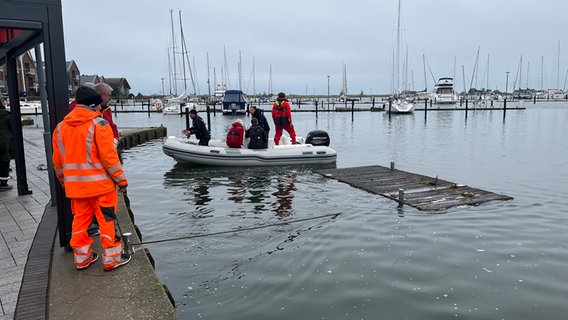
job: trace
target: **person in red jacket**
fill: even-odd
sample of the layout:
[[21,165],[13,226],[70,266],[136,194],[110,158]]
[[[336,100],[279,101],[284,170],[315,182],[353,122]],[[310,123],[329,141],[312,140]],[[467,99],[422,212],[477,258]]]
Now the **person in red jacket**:
[[283,92],[280,92],[277,99],[274,104],[272,110],[272,116],[275,126],[276,130],[274,138],[274,144],[278,146],[283,130],[286,130],[290,136],[292,144],[296,144],[296,134],[292,123],[292,119],[290,105]]
[[122,252],[122,242],[120,236],[116,234],[116,211],[118,207],[118,192],[125,192],[128,184],[113,141],[113,133],[107,121],[102,118],[100,112],[101,96],[93,89],[83,85],[77,89],[76,95],[77,105],[57,126],[53,132],[52,143],[53,152],[52,159],[56,176],[64,189],[66,197],[71,199],[71,207],[74,217],[72,225],[72,236],[69,244],[73,248],[75,265],[78,270],[85,269],[98,260],[98,255],[91,248],[94,241],[86,232],[95,215],[100,227],[100,240],[103,250],[102,257],[104,270],[109,271],[126,264],[130,261],[131,256]]
[[245,130],[243,125],[243,121],[241,119],[237,119],[232,125],[227,135],[226,139],[226,143],[228,147],[233,148],[241,148],[243,145],[243,141],[245,134]]
[[113,90],[111,86],[106,83],[97,83],[93,88],[98,92],[102,99],[101,108],[101,112],[104,119],[108,122],[112,129],[114,138],[114,143],[117,147],[120,136],[117,126],[114,122],[112,116],[112,110],[108,104],[112,98],[112,92]]

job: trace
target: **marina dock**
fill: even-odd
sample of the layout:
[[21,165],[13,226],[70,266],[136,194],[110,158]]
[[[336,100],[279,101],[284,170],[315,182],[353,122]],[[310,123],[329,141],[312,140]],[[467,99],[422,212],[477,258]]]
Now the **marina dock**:
[[[161,284],[153,268],[155,263],[147,250],[135,250],[130,264],[110,272],[103,272],[101,263],[97,262],[84,271],[77,271],[73,264],[73,253],[59,246],[57,227],[57,209],[51,205],[50,189],[42,129],[25,127],[23,131],[27,178],[32,194],[19,196],[15,186],[15,168],[9,183],[13,188],[0,191],[0,264],[4,272],[0,276],[0,319],[110,319],[114,318],[133,319],[177,319],[175,307],[166,287]],[[130,129],[121,131],[123,148],[128,148],[151,139],[165,136],[167,130],[163,127]],[[126,197],[120,196],[117,214],[123,232],[131,232],[130,242],[140,242],[139,235]],[[98,237],[93,247],[95,251],[101,252]]]
[[423,211],[440,211],[459,206],[473,206],[496,200],[512,200],[512,197],[483,190],[432,177],[417,174],[377,165],[373,166],[318,170],[315,172],[348,184],[354,187],[395,200],[401,205],[406,204]]

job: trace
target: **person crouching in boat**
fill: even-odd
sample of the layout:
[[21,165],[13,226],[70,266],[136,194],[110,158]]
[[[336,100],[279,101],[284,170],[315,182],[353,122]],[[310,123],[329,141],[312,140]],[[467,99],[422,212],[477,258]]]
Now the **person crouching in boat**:
[[242,120],[241,119],[237,119],[234,123],[233,121],[231,128],[230,128],[226,138],[226,143],[228,147],[233,148],[241,148],[243,145],[243,141],[245,133],[244,125]]
[[205,123],[201,117],[197,115],[197,110],[193,109],[188,112],[192,120],[193,127],[182,131],[185,136],[189,137],[193,134],[195,134],[196,138],[200,140],[198,144],[204,146],[208,146],[210,138],[210,134],[206,127]]
[[266,149],[268,146],[268,137],[267,133],[259,124],[257,118],[252,118],[251,121],[252,126],[248,129],[247,129],[245,133],[245,137],[250,139],[248,146],[249,149]]

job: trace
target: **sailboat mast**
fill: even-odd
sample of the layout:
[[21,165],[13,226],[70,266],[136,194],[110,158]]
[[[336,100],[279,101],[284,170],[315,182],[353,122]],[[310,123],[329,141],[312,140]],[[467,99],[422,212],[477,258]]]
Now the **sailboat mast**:
[[558,45],[557,66],[557,83],[556,87],[557,89],[561,87],[559,87],[560,71],[560,41],[558,41]]
[[490,56],[488,53],[487,62],[487,78],[486,85],[488,90],[490,88],[489,81],[489,72],[490,68],[489,70],[490,62]]
[[239,51],[239,55],[238,70],[238,80],[239,90],[241,90],[241,92],[243,88],[242,73],[242,58],[241,51]]
[[522,63],[523,65],[522,60],[522,56],[521,54],[519,65],[519,90],[522,89]]
[[191,68],[191,64],[189,69],[190,75],[190,77],[192,81],[192,86],[194,91],[194,95],[198,95],[200,94],[199,89],[198,83],[199,83],[197,76],[197,73],[196,73],[194,78],[192,70],[196,70],[196,66],[195,57],[194,55],[192,58],[193,69]]
[[425,87],[424,91],[426,92],[428,91],[427,87],[427,83],[426,68],[426,61],[425,54],[423,54],[423,65],[424,79],[424,83]]
[[528,90],[529,86],[529,80],[530,66],[530,62],[531,61],[527,62],[527,71],[526,80],[527,78],[526,83],[526,87]]
[[208,78],[207,76],[208,92],[208,96],[211,97],[211,93],[210,78],[210,64],[208,51],[206,55],[207,61],[207,72]]
[[256,89],[255,80],[256,82],[255,77],[255,59],[253,56],[253,66],[252,70],[253,74],[253,96],[257,97],[256,96]]
[[224,80],[224,81],[227,85],[229,89],[231,86],[229,76],[228,66],[227,61],[226,49],[224,45]]
[[541,56],[541,74],[540,89],[543,90],[543,81],[544,65],[544,56]]
[[347,96],[347,86],[346,69],[346,65],[347,64],[343,63],[343,89],[342,87],[343,94],[346,98]]
[[401,15],[401,0],[399,0],[398,4],[397,23],[397,35],[396,39],[395,60],[395,69],[394,71],[395,75],[395,79],[394,83],[395,87],[395,91],[400,89],[400,78],[399,80],[400,74],[400,33],[401,23],[400,19]]
[[186,68],[186,61],[185,57],[186,55],[186,51],[184,37],[183,32],[182,19],[181,10],[178,11],[179,16],[180,32],[180,37],[181,37],[180,41],[181,45],[182,65],[183,80],[184,88],[184,92],[187,93]]
[[272,95],[272,65],[270,65],[269,72],[269,77],[268,90],[268,94],[271,95]]
[[[480,47],[478,46],[476,57],[472,74],[472,76],[469,89],[473,89],[474,79],[477,79],[477,75],[476,77],[479,60],[479,51]],[[477,82],[476,80],[475,86],[477,86]]]
[[175,32],[173,18],[173,11],[174,10],[170,9],[171,22],[172,38],[172,63],[171,82],[173,85],[174,93],[177,97],[178,92],[177,91],[177,79],[176,68],[177,70],[176,61],[176,56],[175,58],[176,51]]

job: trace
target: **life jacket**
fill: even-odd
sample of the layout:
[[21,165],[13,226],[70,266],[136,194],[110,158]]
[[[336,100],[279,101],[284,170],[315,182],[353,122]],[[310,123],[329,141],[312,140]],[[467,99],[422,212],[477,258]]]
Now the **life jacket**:
[[272,112],[273,112],[273,117],[275,125],[276,126],[281,126],[285,125],[290,124],[290,121],[288,115],[288,111],[284,105],[288,101],[284,100],[276,100],[275,104],[274,104]]
[[232,126],[227,135],[226,142],[227,146],[233,148],[239,148],[243,145],[244,130],[243,126],[238,122],[233,122]]
[[247,135],[250,139],[248,146],[249,149],[263,149],[267,148],[267,138],[266,133],[263,129],[263,128],[257,125],[250,127]]

